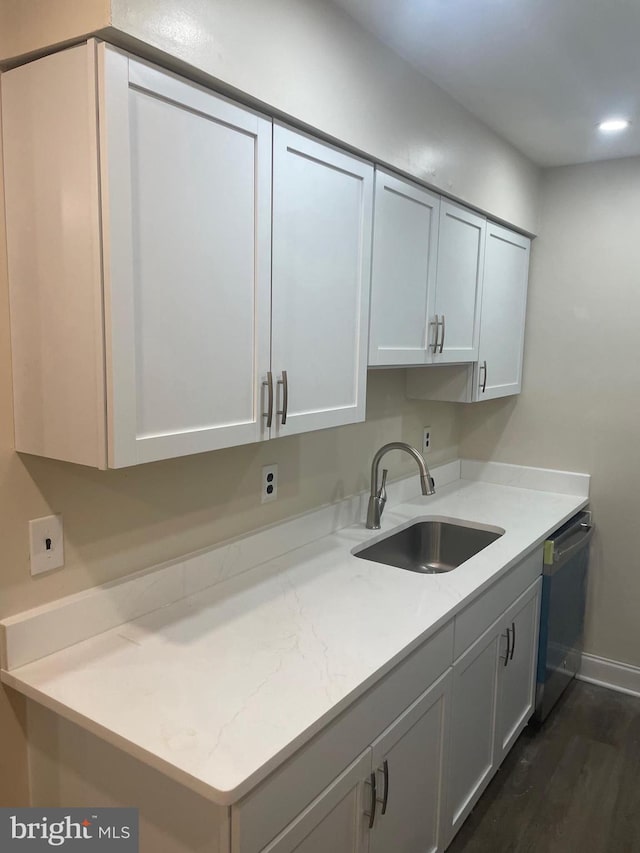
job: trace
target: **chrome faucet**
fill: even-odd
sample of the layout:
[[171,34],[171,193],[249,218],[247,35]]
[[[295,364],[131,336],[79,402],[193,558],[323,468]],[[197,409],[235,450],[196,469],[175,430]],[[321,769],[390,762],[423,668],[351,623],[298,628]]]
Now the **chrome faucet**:
[[389,469],[383,469],[381,486],[378,485],[378,474],[379,464],[383,456],[391,450],[402,450],[410,454],[419,466],[421,490],[423,495],[431,495],[435,493],[435,485],[424,459],[420,452],[410,445],[404,442],[391,442],[381,447],[374,456],[371,469],[371,486],[366,525],[367,529],[379,529],[381,518],[387,498],[386,493],[386,480]]

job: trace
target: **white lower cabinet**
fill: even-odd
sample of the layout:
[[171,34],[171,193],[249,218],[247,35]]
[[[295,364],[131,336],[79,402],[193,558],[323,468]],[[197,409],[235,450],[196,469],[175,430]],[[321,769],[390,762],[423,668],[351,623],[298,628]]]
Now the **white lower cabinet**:
[[262,850],[266,853],[354,853],[435,853],[444,849],[442,841],[443,792],[442,779],[445,762],[451,675],[450,669],[388,727],[373,744],[332,783],[282,832]]
[[451,744],[448,767],[447,792],[447,844],[452,840],[532,714],[534,706],[535,672],[537,656],[538,624],[542,581],[539,577],[454,663],[453,674],[452,717],[450,731]]
[[365,794],[363,781],[370,771],[371,763],[370,749],[354,762],[326,789],[275,839],[263,849],[264,853],[323,853],[330,850],[334,853],[364,853],[368,848],[368,827],[364,814],[363,798]]
[[[542,550],[530,553],[378,683],[231,810],[231,853],[406,853],[440,853],[446,849],[533,713],[541,582]],[[431,685],[418,695],[419,684]]]
[[447,818],[447,841],[451,840],[460,827],[492,776],[494,768],[494,747],[496,708],[496,685],[500,639],[499,627],[495,627],[486,632],[456,663],[453,670],[453,690],[451,732],[451,744],[448,779]]
[[400,716],[374,743],[372,748],[373,772],[376,779],[377,809],[369,837],[369,853],[434,853],[444,849],[441,829],[443,813],[443,776],[448,738],[449,707],[451,691],[451,675],[449,671]]
[[538,634],[541,591],[541,578],[508,610],[502,622],[505,639],[509,640],[509,662],[501,661],[497,708],[495,748],[497,766],[502,761],[527,723],[534,709],[537,658],[538,654]]

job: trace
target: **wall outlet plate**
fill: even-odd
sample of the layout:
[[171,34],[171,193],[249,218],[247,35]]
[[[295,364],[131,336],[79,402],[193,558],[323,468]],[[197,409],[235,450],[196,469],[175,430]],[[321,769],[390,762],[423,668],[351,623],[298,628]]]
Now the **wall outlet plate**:
[[423,428],[423,432],[422,453],[430,449],[431,441],[431,430],[430,426],[426,426]]
[[62,515],[52,515],[29,521],[29,534],[31,574],[36,575],[64,566],[64,548]]
[[263,503],[275,500],[277,496],[278,464],[270,464],[272,465],[267,465],[262,468],[262,479],[261,502]]

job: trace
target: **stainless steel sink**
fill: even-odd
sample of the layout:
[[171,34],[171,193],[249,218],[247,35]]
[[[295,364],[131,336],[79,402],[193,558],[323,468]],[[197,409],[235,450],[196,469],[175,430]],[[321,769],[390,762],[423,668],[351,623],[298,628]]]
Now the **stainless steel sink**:
[[434,519],[418,521],[380,540],[353,553],[357,557],[415,572],[429,574],[437,574],[451,571],[481,551],[505,533],[498,528],[483,528],[464,523]]

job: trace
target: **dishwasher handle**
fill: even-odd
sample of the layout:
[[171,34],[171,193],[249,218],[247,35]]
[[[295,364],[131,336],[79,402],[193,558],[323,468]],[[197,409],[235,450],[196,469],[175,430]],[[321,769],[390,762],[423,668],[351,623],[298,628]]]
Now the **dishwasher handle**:
[[584,547],[589,541],[593,534],[593,527],[591,526],[581,525],[582,529],[581,535],[570,546],[554,551],[554,563],[566,562],[574,553]]
[[559,567],[572,557],[579,549],[587,547],[593,531],[592,514],[590,510],[584,510],[579,513],[547,540],[544,545],[544,575],[550,575],[555,574]]

